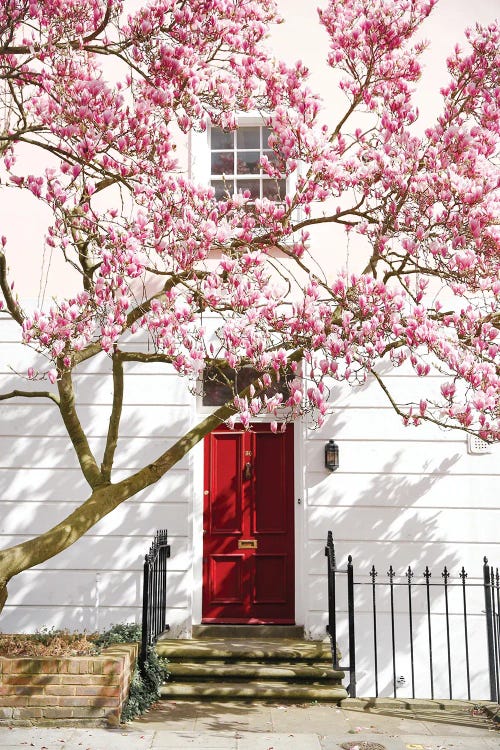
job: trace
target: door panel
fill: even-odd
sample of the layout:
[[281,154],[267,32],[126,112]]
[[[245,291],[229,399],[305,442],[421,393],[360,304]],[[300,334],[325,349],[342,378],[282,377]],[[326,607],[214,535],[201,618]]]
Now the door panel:
[[285,461],[284,450],[286,446],[279,436],[269,433],[260,433],[255,436],[257,447],[255,458],[255,492],[258,500],[254,505],[254,522],[255,533],[264,534],[287,533],[287,518],[286,505],[287,497],[286,490]]
[[217,436],[213,443],[211,454],[211,481],[209,489],[212,500],[209,518],[210,522],[210,534],[241,534],[242,508],[241,463],[240,459],[241,455],[242,435],[225,433]]
[[287,587],[286,582],[287,574],[286,565],[287,561],[285,555],[255,555],[255,596],[254,600],[255,604],[269,604],[273,603],[282,605],[286,604]]
[[293,426],[289,425],[286,432],[276,435],[270,432],[269,425],[257,424],[248,433],[241,429],[218,428],[205,439],[205,456],[203,594],[203,622],[243,622],[294,623],[294,553]]
[[243,604],[243,573],[242,566],[244,559],[242,555],[212,555],[211,563],[212,601],[219,604],[236,603]]

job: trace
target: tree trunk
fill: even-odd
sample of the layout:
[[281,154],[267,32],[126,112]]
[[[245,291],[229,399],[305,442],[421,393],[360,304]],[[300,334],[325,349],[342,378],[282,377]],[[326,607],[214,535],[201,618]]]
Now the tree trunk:
[[8,593],[7,590],[7,585],[2,580],[2,583],[0,583],[0,613],[1,613],[6,602]]
[[62,521],[47,531],[32,539],[0,551],[0,614],[7,599],[7,586],[10,580],[18,574],[53,557],[67,548],[79,539],[94,525],[123,502],[145,488],[157,482],[165,474],[205,436],[235,411],[232,407],[225,406],[220,408],[193,428],[154,461],[127,478],[115,484],[105,483],[95,488],[87,500]]

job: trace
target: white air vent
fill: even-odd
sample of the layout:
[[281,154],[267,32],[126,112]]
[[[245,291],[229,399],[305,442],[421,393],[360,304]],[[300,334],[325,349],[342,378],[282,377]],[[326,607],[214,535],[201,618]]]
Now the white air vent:
[[474,435],[468,435],[468,454],[487,454],[491,453],[492,447],[489,443]]

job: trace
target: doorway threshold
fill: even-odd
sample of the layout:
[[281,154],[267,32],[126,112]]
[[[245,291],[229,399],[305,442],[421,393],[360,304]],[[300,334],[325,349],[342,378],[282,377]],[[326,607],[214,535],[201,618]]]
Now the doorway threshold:
[[193,625],[192,632],[193,638],[255,638],[259,639],[272,638],[277,638],[304,639],[304,627],[297,625],[285,625],[257,624],[253,625],[243,624],[217,624],[212,623],[208,624]]

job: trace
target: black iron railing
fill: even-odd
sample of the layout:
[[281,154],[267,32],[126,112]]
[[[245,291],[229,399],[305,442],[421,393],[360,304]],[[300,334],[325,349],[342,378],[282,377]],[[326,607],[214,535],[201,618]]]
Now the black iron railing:
[[487,629],[487,640],[488,648],[490,693],[491,701],[500,702],[500,580],[499,569],[488,565],[488,559],[484,557],[483,574],[485,597],[485,609]]
[[157,530],[149,551],[145,556],[143,580],[142,631],[141,648],[139,658],[139,665],[141,669],[146,659],[148,647],[154,644],[161,633],[169,629],[166,622],[167,586],[167,560],[170,556],[170,546],[168,542],[167,530]]
[[330,639],[333,669],[345,669],[339,665],[339,654],[337,638],[336,580],[337,572],[347,573],[348,622],[349,642],[349,669],[350,680],[347,690],[350,697],[356,697],[356,661],[355,638],[354,605],[354,583],[352,557],[348,557],[348,566],[346,571],[337,571],[332,531],[328,531],[325,553],[327,557],[328,585],[328,623],[326,629]]
[[[484,663],[488,670],[490,699],[497,703],[500,699],[500,569],[489,566],[485,557],[483,568],[483,582],[470,580],[463,566],[457,578],[452,578],[446,566],[440,576],[433,579],[429,566],[418,577],[409,565],[403,576],[397,576],[391,564],[385,578],[379,576],[373,564],[368,576],[361,580],[355,580],[352,556],[348,556],[347,568],[337,568],[332,532],[328,532],[326,548],[328,580],[328,617],[327,632],[330,637],[333,667],[349,670],[350,680],[347,690],[351,698],[356,696],[356,620],[355,587],[365,587],[363,640],[365,647],[368,636],[372,644],[373,681],[375,696],[379,697],[379,676],[382,668],[387,667],[392,676],[392,691],[394,698],[400,686],[398,681],[397,662],[403,652],[411,674],[411,693],[413,698],[417,697],[415,652],[417,615],[414,606],[418,589],[419,603],[418,628],[425,631],[426,655],[425,671],[428,678],[431,699],[435,697],[435,676],[439,675],[442,686],[444,674],[447,695],[438,696],[453,698],[457,679],[466,685],[467,698],[471,699],[470,643],[471,635],[477,653],[477,642],[485,642]],[[346,604],[349,653],[349,666],[340,666],[338,656],[338,613],[345,612]],[[474,617],[474,630],[471,634],[468,597],[474,588],[479,595],[481,586],[484,592],[484,610],[479,607],[476,595]],[[346,576],[347,596],[339,609],[338,575]],[[458,648],[465,668],[462,675],[454,674]],[[384,628],[380,628],[381,611],[377,603],[383,594],[389,602],[384,605]],[[390,653],[390,663],[381,663],[383,650],[386,657]],[[440,597],[439,613],[434,610],[436,597]],[[482,640],[478,628],[483,632],[486,626],[486,641]],[[450,611],[450,596],[453,596],[453,615]],[[379,631],[383,636],[383,649],[378,636]],[[418,667],[422,673],[424,666],[420,659]],[[399,597],[399,607],[395,603],[396,592]],[[367,632],[366,624],[369,620],[371,633]],[[407,600],[404,608],[402,596]],[[462,685],[458,692],[465,692]],[[472,698],[485,697],[476,695]]]

